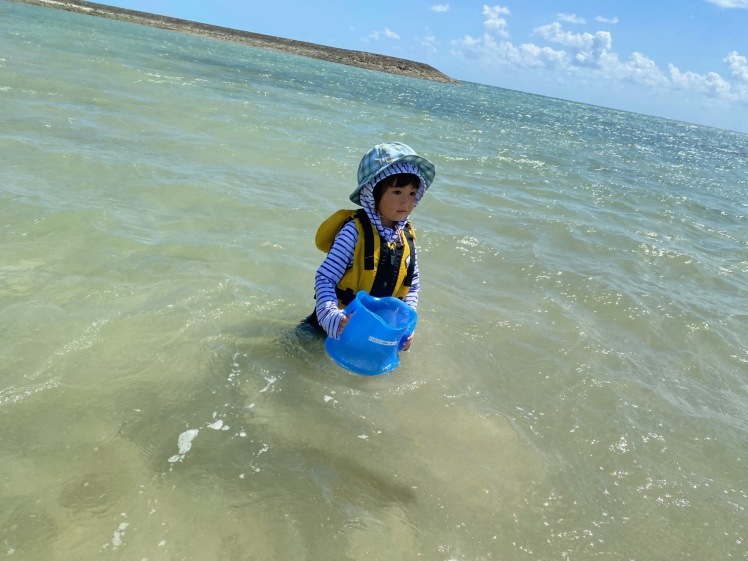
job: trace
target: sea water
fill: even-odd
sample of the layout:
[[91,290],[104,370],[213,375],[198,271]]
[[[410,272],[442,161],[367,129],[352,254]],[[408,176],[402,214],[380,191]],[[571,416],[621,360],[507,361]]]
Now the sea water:
[[[120,22],[0,0],[0,557],[30,561],[85,559],[167,560],[598,560],[748,559],[748,136],[474,84],[447,85],[409,79]],[[351,375],[327,359],[320,341],[295,332],[296,323],[313,309],[313,275],[323,256],[312,242],[319,222],[349,201],[361,155],[375,143],[402,140],[436,163],[437,179],[414,213],[422,286],[417,335],[396,372],[373,378]]]

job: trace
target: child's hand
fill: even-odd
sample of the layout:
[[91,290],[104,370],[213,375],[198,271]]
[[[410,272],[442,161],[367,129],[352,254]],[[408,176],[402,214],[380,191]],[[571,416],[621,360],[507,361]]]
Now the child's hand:
[[352,316],[353,312],[347,316],[343,315],[343,316],[339,325],[338,332],[337,331],[338,338],[339,338],[343,330]]
[[410,347],[415,334],[411,334],[405,342],[404,342],[401,351],[405,351],[409,350]]

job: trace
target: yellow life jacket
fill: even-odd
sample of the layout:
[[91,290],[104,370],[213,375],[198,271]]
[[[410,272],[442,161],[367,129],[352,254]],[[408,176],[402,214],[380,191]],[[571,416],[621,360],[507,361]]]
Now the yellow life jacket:
[[336,235],[348,221],[354,220],[358,233],[358,240],[355,246],[353,264],[344,274],[336,288],[339,304],[345,306],[352,301],[359,290],[363,290],[375,297],[392,296],[403,299],[408,292],[412,283],[415,266],[415,233],[410,222],[406,223],[401,234],[399,243],[385,243],[363,209],[356,210],[339,210],[323,222],[317,232],[315,239],[316,247],[327,254],[332,246]]

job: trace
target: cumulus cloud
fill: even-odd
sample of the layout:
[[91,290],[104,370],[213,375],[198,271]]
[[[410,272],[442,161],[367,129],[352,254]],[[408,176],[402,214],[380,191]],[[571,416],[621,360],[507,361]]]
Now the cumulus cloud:
[[718,6],[722,8],[729,8],[748,9],[748,0],[706,0],[709,2]]
[[739,97],[732,92],[731,84],[725,80],[718,74],[714,72],[710,72],[704,75],[689,71],[683,72],[670,63],[669,68],[670,80],[674,87],[695,92],[704,94],[710,97],[723,99],[731,101],[736,101]]
[[573,33],[569,31],[565,31],[560,23],[555,22],[550,24],[536,28],[533,32],[548,42],[557,43],[568,48],[569,60],[574,64],[592,67],[601,67],[603,61],[609,53],[612,45],[612,38],[610,33],[606,31],[599,31],[594,34],[586,33]]
[[618,17],[614,17],[610,18],[602,16],[597,16],[595,19],[597,22],[611,24],[617,24],[619,21]]
[[484,27],[488,33],[490,33],[499,37],[509,37],[507,20],[501,17],[503,15],[510,15],[510,11],[507,7],[496,6],[490,7],[484,4],[482,12],[484,16]]
[[501,64],[529,68],[550,68],[563,66],[566,53],[546,47],[539,47],[533,44],[523,44],[516,46],[507,41],[498,41],[493,37],[487,34],[479,38],[474,38],[466,35],[460,43],[464,48],[463,53],[466,57],[486,62],[490,65]]
[[667,77],[657,66],[653,60],[638,52],[634,52],[626,62],[619,62],[615,56],[615,62],[610,69],[610,75],[633,83],[656,87],[667,86]]
[[529,44],[525,43],[515,47],[509,44],[505,45],[505,51],[508,59],[515,64],[527,67],[542,67],[551,68],[563,65],[567,57],[565,51],[560,51],[547,47],[539,47],[533,44]]
[[431,10],[435,12],[445,12],[449,11],[449,4],[435,4],[430,7],[430,11]]
[[745,82],[748,82],[748,60],[746,57],[739,55],[737,51],[732,51],[724,60],[728,65],[731,72],[731,76],[737,80]]
[[[505,17],[510,15],[509,9],[497,5],[492,7],[483,5],[484,33],[478,37],[467,35],[461,40],[454,43],[457,47],[457,52],[464,57],[482,62],[487,68],[503,65],[527,68],[550,69],[570,75],[592,74],[605,81],[623,81],[661,90],[685,90],[720,100],[748,102],[748,59],[734,51],[728,54],[724,61],[727,65],[733,82],[728,81],[715,72],[701,74],[689,71],[683,72],[671,64],[666,72],[661,70],[655,61],[641,53],[635,51],[624,61],[613,51],[612,33],[604,31],[576,33],[566,30],[560,21],[537,27],[532,34],[540,40],[557,46],[552,47],[527,43],[517,45],[509,41],[509,24]],[[735,3],[742,1],[748,4],[748,0],[709,0],[714,2]]]
[[558,43],[562,45],[576,49],[585,50],[606,50],[610,49],[612,42],[611,34],[606,31],[599,31],[594,34],[586,33],[577,34],[564,30],[560,23],[557,22],[536,28],[534,32],[547,41]]

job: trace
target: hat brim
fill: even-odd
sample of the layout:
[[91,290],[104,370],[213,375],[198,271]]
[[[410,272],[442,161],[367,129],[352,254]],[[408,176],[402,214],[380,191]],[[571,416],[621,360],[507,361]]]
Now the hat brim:
[[360,198],[361,189],[377,176],[381,174],[393,166],[398,163],[407,162],[413,163],[417,165],[419,169],[420,175],[424,182],[424,192],[429,188],[435,177],[435,167],[433,163],[422,157],[415,155],[405,155],[389,163],[385,166],[373,172],[362,181],[349,197],[351,201],[358,205],[361,205]]

